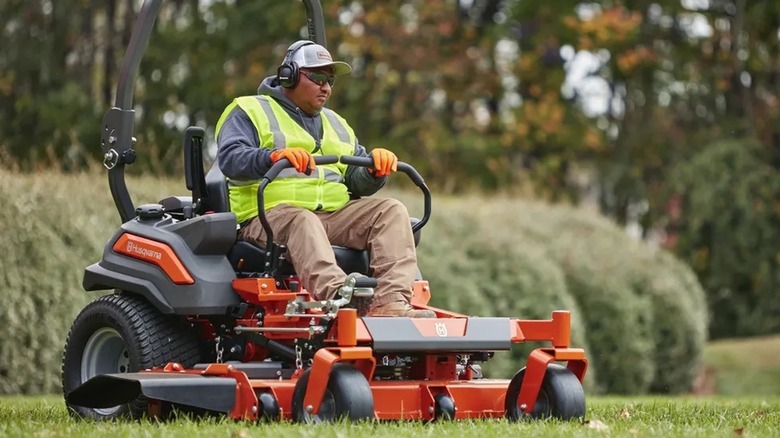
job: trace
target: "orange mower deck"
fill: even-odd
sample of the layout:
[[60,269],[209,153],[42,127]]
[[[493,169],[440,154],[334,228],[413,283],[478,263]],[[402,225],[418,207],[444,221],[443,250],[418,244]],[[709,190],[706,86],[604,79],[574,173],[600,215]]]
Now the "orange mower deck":
[[[375,373],[377,361],[387,361],[392,354],[377,353],[371,347],[373,340],[368,326],[377,321],[412,324],[422,339],[430,338],[442,341],[464,339],[469,333],[468,326],[486,318],[471,318],[437,309],[438,318],[424,319],[392,318],[358,318],[354,309],[340,309],[326,346],[317,351],[312,358],[303,404],[307,412],[313,415],[318,414],[327,389],[331,372],[336,364],[347,364],[359,371],[369,383],[374,405],[374,418],[380,420],[434,420],[437,416],[437,397],[446,396],[454,407],[450,417],[454,419],[499,418],[507,416],[506,399],[509,380],[476,379],[471,368],[465,367],[458,371],[458,355],[450,351],[419,352],[421,359],[414,374],[420,378],[405,380],[377,380]],[[137,382],[138,393],[129,393],[134,397],[141,394],[149,399],[149,415],[160,415],[162,402],[198,406],[191,399],[207,392],[222,392],[223,401],[216,409],[237,420],[258,420],[264,416],[263,397],[269,394],[278,406],[277,419],[291,419],[294,391],[303,372],[302,368],[295,369],[289,377],[254,379],[241,370],[243,364],[218,363],[204,364],[196,369],[186,369],[177,363],[140,372],[93,379],[68,396],[73,402],[94,397],[95,392],[104,391],[119,382]],[[509,342],[550,341],[552,347],[533,350],[528,359],[516,404],[522,412],[535,405],[549,364],[556,362],[565,362],[569,371],[582,383],[587,369],[587,360],[582,349],[569,347],[570,314],[566,311],[554,311],[550,320],[524,320],[501,318],[508,326]],[[265,280],[240,281],[237,290],[246,298],[269,304],[276,301],[289,299],[289,293],[277,291]],[[181,391],[161,395],[153,389],[165,377],[173,378],[178,386],[191,387],[194,381],[208,389],[204,391]],[[265,318],[270,327],[305,330],[304,318]],[[291,330],[276,333],[276,339],[288,338],[300,333]],[[255,298],[250,297],[249,283],[256,285]],[[415,288],[421,290],[428,286],[423,282]]]

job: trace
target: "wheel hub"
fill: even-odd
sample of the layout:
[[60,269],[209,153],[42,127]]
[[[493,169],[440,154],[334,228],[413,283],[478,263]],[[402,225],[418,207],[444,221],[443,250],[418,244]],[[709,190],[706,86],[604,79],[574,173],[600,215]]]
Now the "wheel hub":
[[[85,382],[95,376],[105,374],[126,373],[130,371],[130,359],[125,342],[121,335],[114,328],[104,327],[93,333],[86,344],[82,355],[81,368],[81,381]],[[116,407],[101,409],[95,409],[96,412],[105,415],[109,415],[117,411],[120,407]]]
[[327,390],[324,395],[319,410],[317,414],[311,414],[308,410],[304,410],[303,417],[305,423],[316,423],[331,422],[335,420],[335,400],[331,391]]

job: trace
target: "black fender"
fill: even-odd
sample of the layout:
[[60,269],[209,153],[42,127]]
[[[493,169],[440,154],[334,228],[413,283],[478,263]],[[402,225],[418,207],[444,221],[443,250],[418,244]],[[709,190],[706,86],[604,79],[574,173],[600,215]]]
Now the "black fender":
[[[105,245],[102,258],[98,263],[90,265],[85,269],[82,285],[86,291],[116,289],[136,294],[145,298],[164,314],[191,315],[223,315],[240,303],[240,298],[231,285],[237,276],[226,255],[236,242],[236,219],[234,213],[218,213],[201,216],[183,221],[176,221],[167,215],[149,218],[137,218],[125,223]],[[157,264],[122,249],[122,244],[116,245],[126,235],[155,242],[167,248],[186,272],[187,281],[178,281],[170,276]]]
[[145,298],[161,312],[165,314],[175,314],[174,310],[157,287],[150,281],[115,272],[110,271],[102,267],[98,262],[86,267],[82,284],[85,291],[89,291],[108,290],[112,289],[124,291],[139,295]]

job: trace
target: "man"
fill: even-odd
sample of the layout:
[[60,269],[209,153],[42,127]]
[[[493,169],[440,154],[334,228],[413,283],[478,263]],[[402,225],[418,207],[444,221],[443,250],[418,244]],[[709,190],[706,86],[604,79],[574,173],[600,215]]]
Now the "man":
[[349,198],[372,195],[385,184],[387,176],[396,171],[397,157],[387,149],[375,148],[371,153],[374,165],[370,168],[334,164],[315,166],[313,155],[345,155],[370,156],[359,143],[352,129],[342,117],[324,106],[331,94],[335,76],[349,73],[352,69],[347,63],[334,60],[323,46],[304,40],[291,45],[275,76],[265,78],[258,90],[258,96],[237,97],[224,111],[217,125],[218,159],[220,169],[228,177],[231,208],[242,225],[238,238],[263,245],[267,239],[257,216],[256,194],[259,181],[271,166],[280,159],[287,158],[294,167],[283,172],[264,192],[266,215],[276,239],[287,247],[289,257],[305,288],[318,299],[333,299],[348,275],[337,266],[331,244],[369,251],[371,267],[378,282],[370,315],[378,316],[435,317],[434,311],[414,309],[410,304],[411,288],[417,269],[415,249],[408,213],[402,203],[392,199]]

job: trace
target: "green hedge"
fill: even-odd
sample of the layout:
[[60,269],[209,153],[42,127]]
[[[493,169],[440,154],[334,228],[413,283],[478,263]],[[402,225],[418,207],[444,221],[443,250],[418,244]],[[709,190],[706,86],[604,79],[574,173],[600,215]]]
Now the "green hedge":
[[[419,251],[421,269],[433,287],[435,304],[464,311],[493,315],[511,315],[523,318],[547,318],[554,309],[567,309],[573,312],[573,343],[587,349],[591,367],[590,378],[598,391],[612,393],[679,393],[689,390],[697,370],[706,336],[707,316],[703,291],[690,270],[666,252],[633,240],[611,222],[586,210],[495,197],[485,200],[471,197],[437,202],[434,218],[423,234],[423,243]],[[499,363],[487,369],[505,375],[511,364]],[[415,205],[409,198],[406,205]]]
[[558,261],[565,271],[570,290],[585,313],[589,342],[593,351],[595,367],[611,377],[601,383],[605,391],[618,393],[651,392],[682,392],[688,389],[693,379],[706,337],[706,308],[703,291],[689,270],[667,253],[628,238],[624,232],[603,218],[577,210],[559,207],[553,212],[548,206],[536,205],[528,208],[533,227],[529,226],[529,233],[537,233],[539,243],[548,246],[551,257]]
[[[498,228],[493,228],[495,218],[475,211],[465,202],[437,202],[438,208],[429,226],[424,231],[419,251],[419,263],[421,271],[432,287],[432,305],[478,316],[511,316],[523,319],[549,319],[553,310],[568,310],[572,312],[572,327],[573,343],[587,350],[584,327],[581,322],[582,315],[576,302],[567,290],[564,274],[556,264],[546,258],[538,246],[524,244],[511,236],[502,236]],[[522,367],[530,349],[542,346],[536,342],[519,346],[509,355],[499,353],[485,368],[486,374],[496,377],[510,377]]]
[[671,222],[679,236],[675,250],[682,259],[690,263],[707,292],[707,300],[712,318],[708,329],[712,338],[741,337],[780,333],[780,301],[777,296],[780,273],[780,202],[780,176],[775,148],[767,149],[754,139],[737,139],[719,141],[709,145],[689,160],[679,164],[671,175],[675,190],[679,194],[683,213]]
[[88,184],[88,178],[46,174],[41,174],[37,177],[0,172],[0,227],[0,250],[4,262],[0,266],[0,278],[3,304],[0,308],[0,323],[3,335],[0,343],[0,394],[22,393],[26,394],[52,392],[59,387],[59,366],[65,335],[72,319],[89,298],[86,293],[79,291],[82,272],[79,266],[96,259],[105,240],[107,227],[100,223],[98,210],[105,207],[90,200],[81,189]]
[[[571,310],[573,345],[586,349],[591,365],[587,380],[588,390],[613,393],[684,392],[690,388],[701,356],[707,322],[706,306],[702,290],[691,271],[669,254],[632,240],[608,221],[588,211],[503,198],[435,198],[432,221],[424,228],[419,254],[421,271],[433,288],[432,304],[475,316],[513,316],[524,319],[549,318],[553,309]],[[83,268],[99,259],[103,245],[120,224],[102,172],[77,175],[43,173],[23,174],[0,171],[0,213],[2,264],[0,268],[0,289],[5,296],[0,315],[4,335],[0,340],[0,394],[33,394],[59,391],[60,359],[66,333],[77,312],[98,294],[84,292],[81,287]],[[169,194],[185,194],[182,182],[133,177],[128,185],[136,203],[153,202]],[[490,377],[509,377],[522,366],[529,349],[539,346],[522,344],[511,352],[498,354],[485,368]],[[402,199],[418,217],[421,202],[416,193],[388,192]]]

